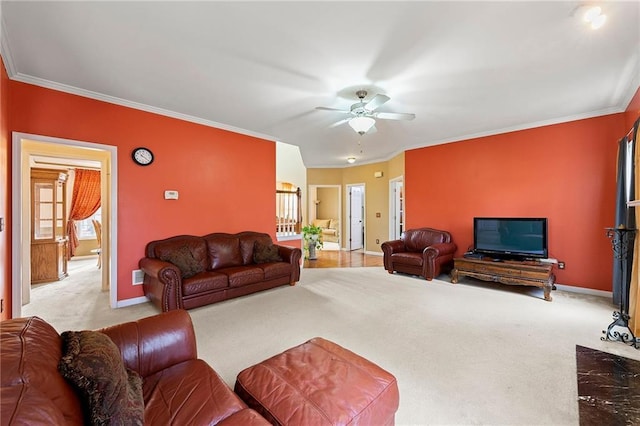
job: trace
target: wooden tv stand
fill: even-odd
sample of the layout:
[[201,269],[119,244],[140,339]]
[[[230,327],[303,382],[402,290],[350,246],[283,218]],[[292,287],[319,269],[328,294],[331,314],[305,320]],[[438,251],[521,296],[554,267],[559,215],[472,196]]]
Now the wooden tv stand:
[[461,258],[455,258],[452,272],[451,283],[457,283],[460,276],[466,276],[486,281],[498,282],[503,284],[531,286],[542,288],[544,292],[544,299],[547,301],[553,301],[550,293],[554,284],[555,277],[552,271],[553,264],[536,261],[495,261],[485,258],[481,259]]

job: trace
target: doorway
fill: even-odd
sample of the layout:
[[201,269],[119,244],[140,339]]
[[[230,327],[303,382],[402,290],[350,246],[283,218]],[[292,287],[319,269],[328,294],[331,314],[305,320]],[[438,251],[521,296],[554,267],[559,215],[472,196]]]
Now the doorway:
[[404,218],[404,199],[403,176],[389,180],[389,204],[390,208],[389,239],[394,240],[400,239],[404,231]]
[[329,226],[332,231],[328,233],[323,237],[327,249],[334,244],[333,250],[339,250],[342,245],[342,210],[341,185],[309,185],[308,206],[308,223],[312,223],[317,219],[329,220]]
[[117,276],[117,254],[111,249],[116,246],[116,232],[117,208],[115,200],[115,189],[117,185],[117,147],[99,144],[14,132],[12,139],[12,247],[12,317],[21,317],[23,304],[29,303],[31,286],[31,212],[30,173],[32,156],[42,156],[60,159],[64,158],[76,160],[94,161],[99,163],[102,176],[101,183],[102,221],[103,236],[102,247],[102,291],[108,291],[111,308],[117,307],[117,286],[111,279]]
[[348,201],[348,224],[347,229],[349,232],[348,238],[350,251],[364,249],[364,233],[365,189],[365,184],[354,184],[352,185],[347,185]]

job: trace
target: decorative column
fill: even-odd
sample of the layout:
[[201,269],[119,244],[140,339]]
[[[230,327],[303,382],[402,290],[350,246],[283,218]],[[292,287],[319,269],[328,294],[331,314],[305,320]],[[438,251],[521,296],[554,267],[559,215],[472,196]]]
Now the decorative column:
[[628,256],[630,245],[634,240],[637,230],[622,227],[616,228],[606,228],[606,235],[611,241],[615,259],[620,262],[621,270],[621,291],[620,310],[613,312],[613,321],[603,333],[605,336],[601,340],[619,341],[632,346],[638,349],[640,341],[634,335],[633,331],[629,327],[629,279]]

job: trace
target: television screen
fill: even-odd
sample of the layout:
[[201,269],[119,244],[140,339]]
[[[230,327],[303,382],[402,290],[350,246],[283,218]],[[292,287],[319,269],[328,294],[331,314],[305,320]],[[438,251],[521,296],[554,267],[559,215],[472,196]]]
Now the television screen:
[[547,218],[483,218],[475,217],[474,222],[474,252],[500,258],[548,258],[547,237]]

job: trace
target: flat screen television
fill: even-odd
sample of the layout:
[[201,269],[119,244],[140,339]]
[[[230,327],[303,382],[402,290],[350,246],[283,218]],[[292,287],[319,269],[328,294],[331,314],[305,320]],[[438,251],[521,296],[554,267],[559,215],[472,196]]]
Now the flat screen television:
[[496,258],[507,259],[548,258],[547,236],[547,218],[496,218],[474,217],[474,252]]

